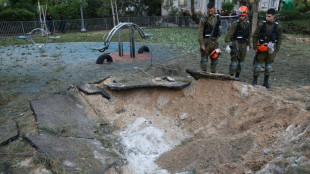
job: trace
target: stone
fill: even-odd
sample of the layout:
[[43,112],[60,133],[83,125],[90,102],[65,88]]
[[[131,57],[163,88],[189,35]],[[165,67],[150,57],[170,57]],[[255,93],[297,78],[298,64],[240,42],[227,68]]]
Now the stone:
[[166,77],[169,82],[174,82],[176,81],[172,78],[168,76]]
[[178,117],[182,120],[184,120],[188,118],[187,113],[183,113]]

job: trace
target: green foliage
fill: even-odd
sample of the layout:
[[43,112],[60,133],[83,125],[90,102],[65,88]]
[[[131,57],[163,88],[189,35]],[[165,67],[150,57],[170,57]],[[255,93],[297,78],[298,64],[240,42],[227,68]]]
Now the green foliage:
[[50,13],[54,20],[55,19],[59,19],[60,15],[64,16],[67,19],[79,19],[80,17],[80,2],[78,1],[73,1],[70,3],[63,3],[57,6],[48,7],[48,9]]
[[[291,33],[298,34],[308,34],[310,33],[310,29],[309,22],[310,14],[308,13],[303,13],[296,11],[278,11],[276,15],[276,19],[279,21],[282,26],[284,33],[288,33],[293,34]],[[260,22],[264,20],[266,20],[266,11],[259,11],[258,14],[258,22]],[[249,15],[249,19],[252,19],[252,10]]]
[[35,19],[35,14],[26,9],[17,9],[7,8],[9,9],[2,10],[0,13],[0,21],[27,21]]
[[36,13],[37,9],[37,1],[35,0],[11,0],[8,2],[10,2],[9,4],[10,8],[15,9],[26,9],[31,12]]
[[310,1],[308,0],[304,1],[306,0],[294,0],[294,10],[300,12],[306,12],[310,10]]
[[222,8],[223,10],[227,10],[229,13],[234,7],[234,2],[222,2]]
[[310,15],[310,14],[307,14],[296,11],[279,11],[281,12],[277,12],[277,19],[282,21],[295,20],[305,19],[305,20],[309,19]]
[[292,20],[290,21],[284,21],[281,23],[283,28],[283,31],[286,33],[310,33],[309,24],[308,25],[307,21],[303,20]]
[[282,24],[284,32],[287,33],[308,33],[310,32],[309,23],[308,18],[309,20],[310,14],[306,14],[296,11],[279,11],[281,12],[277,12],[277,16],[276,17],[278,21]]
[[172,0],[168,0],[163,4],[163,8],[167,10],[170,16],[176,16],[177,15],[179,11],[178,8],[177,9],[174,5],[173,7],[173,1]]
[[144,6],[144,9],[141,10],[144,10],[147,16],[158,15],[156,16],[160,15],[161,1],[162,0],[141,0],[141,4],[142,2]]

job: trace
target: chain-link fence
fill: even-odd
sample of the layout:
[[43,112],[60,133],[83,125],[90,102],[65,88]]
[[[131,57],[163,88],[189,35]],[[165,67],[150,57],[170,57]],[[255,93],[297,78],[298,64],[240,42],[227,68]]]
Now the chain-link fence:
[[[173,27],[199,27],[190,17],[176,16],[161,17],[153,16],[147,17],[120,17],[118,22],[131,22],[136,24],[142,27],[150,28]],[[38,21],[0,21],[0,37],[6,37],[27,36],[33,29],[37,28],[41,28],[45,24]],[[55,33],[76,32],[81,31],[81,19],[76,19],[74,20],[55,20],[46,22],[46,26],[49,32]],[[84,19],[84,26],[87,31],[109,30],[113,28],[113,18],[95,18],[93,19]],[[229,17],[228,19],[223,19],[221,23],[222,31],[225,34],[230,25],[231,21]]]

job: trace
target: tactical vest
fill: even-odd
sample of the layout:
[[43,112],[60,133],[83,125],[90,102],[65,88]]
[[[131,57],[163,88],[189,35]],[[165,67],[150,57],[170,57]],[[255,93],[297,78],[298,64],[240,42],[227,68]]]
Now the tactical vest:
[[244,42],[248,41],[248,37],[250,32],[249,29],[249,21],[247,21],[244,28],[242,26],[240,21],[238,19],[237,21],[237,27],[235,31],[233,36],[233,40],[237,40],[241,42]]
[[276,43],[278,39],[278,35],[277,30],[278,23],[279,22],[275,21],[271,28],[271,30],[268,34],[267,32],[266,25],[266,21],[263,21],[263,25],[260,32],[259,41],[260,44],[272,42],[272,43]]
[[[203,35],[205,39],[206,38],[210,37],[212,32],[213,28],[209,23],[208,21],[208,17],[205,17],[205,23]],[[214,32],[212,37],[219,37],[220,34],[219,27],[220,24],[219,15],[216,15],[217,21],[215,25],[215,27]]]

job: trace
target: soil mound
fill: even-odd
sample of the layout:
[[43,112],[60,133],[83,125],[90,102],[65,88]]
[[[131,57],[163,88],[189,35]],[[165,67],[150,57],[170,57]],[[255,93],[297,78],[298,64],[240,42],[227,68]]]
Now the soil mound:
[[[310,114],[304,107],[293,101],[286,100],[277,92],[268,91],[264,88],[256,87],[237,81],[225,81],[210,79],[200,79],[192,82],[190,86],[180,90],[163,89],[159,88],[145,89],[135,89],[120,91],[107,90],[111,97],[109,101],[100,95],[89,96],[82,94],[86,105],[90,106],[102,117],[114,126],[120,128],[113,133],[119,138],[123,148],[120,152],[126,160],[126,165],[122,165],[122,172],[127,173],[179,173],[183,172],[196,173],[250,173],[272,171],[296,171],[296,166],[302,171],[308,171],[310,164],[309,159],[310,155],[309,142],[310,128],[309,124]],[[287,155],[292,147],[299,149]],[[302,158],[297,165],[294,161]],[[104,88],[103,82],[97,86]]]

